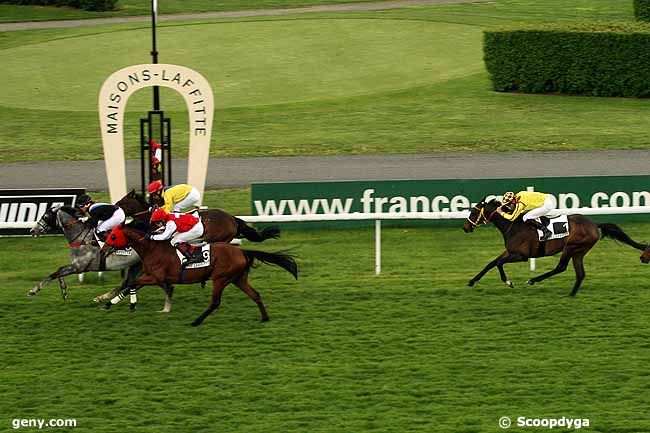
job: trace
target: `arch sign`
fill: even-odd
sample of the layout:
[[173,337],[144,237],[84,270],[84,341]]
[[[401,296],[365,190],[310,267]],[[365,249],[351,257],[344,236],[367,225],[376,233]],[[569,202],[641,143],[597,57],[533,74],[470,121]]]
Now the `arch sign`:
[[208,82],[201,74],[187,67],[169,64],[141,64],[127,67],[112,74],[102,85],[99,96],[99,113],[105,163],[111,200],[115,202],[124,196],[127,192],[124,150],[124,115],[128,99],[135,92],[147,87],[158,86],[171,88],[180,93],[186,102],[189,115],[189,146],[187,183],[195,187],[203,195],[207,174],[210,142],[213,120],[214,103],[212,90]]

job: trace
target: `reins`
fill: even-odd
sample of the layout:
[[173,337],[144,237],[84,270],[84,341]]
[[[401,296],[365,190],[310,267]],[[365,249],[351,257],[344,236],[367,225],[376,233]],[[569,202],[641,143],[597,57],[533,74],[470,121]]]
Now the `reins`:
[[476,217],[476,221],[472,221],[470,217],[471,215],[467,217],[467,221],[475,228],[480,225],[485,225],[489,223],[496,212],[496,209],[490,213],[490,215],[486,217],[485,214],[485,208],[478,208],[476,205],[473,209],[480,210],[480,212],[477,218]]

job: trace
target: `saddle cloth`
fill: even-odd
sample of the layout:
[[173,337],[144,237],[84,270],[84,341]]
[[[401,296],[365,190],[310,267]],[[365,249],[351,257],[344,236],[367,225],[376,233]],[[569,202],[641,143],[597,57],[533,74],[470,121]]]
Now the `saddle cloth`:
[[553,234],[549,238],[543,239],[543,233],[541,230],[537,230],[539,239],[541,241],[543,240],[558,239],[566,237],[569,235],[569,230],[568,217],[564,215],[554,217],[550,217],[543,216],[537,219],[536,220],[548,228],[548,230]]
[[[189,269],[206,267],[210,266],[211,261],[210,252],[210,244],[204,244],[201,248],[201,253],[204,260],[198,263],[189,264],[184,269]],[[176,253],[179,259],[182,265],[187,260],[183,254],[176,248]]]

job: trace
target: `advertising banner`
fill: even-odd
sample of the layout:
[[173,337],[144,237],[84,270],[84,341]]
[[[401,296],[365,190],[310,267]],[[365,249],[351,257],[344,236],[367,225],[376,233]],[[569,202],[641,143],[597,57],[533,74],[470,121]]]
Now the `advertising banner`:
[[[379,212],[388,213],[419,212],[444,212],[469,210],[475,203],[487,196],[499,198],[507,191],[533,190],[551,194],[555,199],[557,208],[564,209],[587,207],[595,208],[641,206],[650,206],[650,176],[590,176],[588,177],[496,179],[412,180],[353,181],[333,182],[277,183],[252,184],[252,215],[296,215],[334,213],[338,214]],[[619,221],[650,221],[650,215],[609,215],[605,217],[593,217],[597,220]],[[340,222],[310,223],[310,226],[334,226],[367,225],[371,223]],[[446,223],[442,221],[431,221],[425,223],[436,224]],[[400,220],[399,225],[406,224]],[[419,225],[423,222],[412,222]]]
[[57,205],[61,205],[74,206],[79,195],[85,193],[85,189],[81,188],[65,188],[63,189],[14,189],[0,190],[0,235],[28,235],[30,229],[42,216],[48,208]]

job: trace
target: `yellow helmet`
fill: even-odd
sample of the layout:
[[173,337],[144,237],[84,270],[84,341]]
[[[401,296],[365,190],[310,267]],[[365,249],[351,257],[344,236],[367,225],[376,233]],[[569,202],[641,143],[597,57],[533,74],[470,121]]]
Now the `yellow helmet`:
[[505,204],[511,203],[515,198],[515,196],[513,192],[509,191],[503,195],[502,203]]

